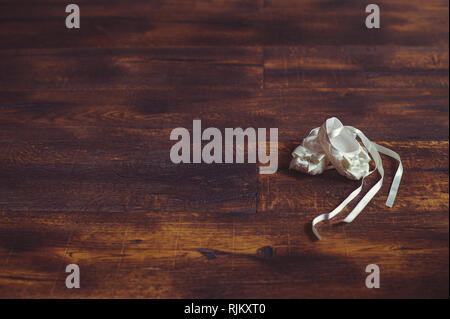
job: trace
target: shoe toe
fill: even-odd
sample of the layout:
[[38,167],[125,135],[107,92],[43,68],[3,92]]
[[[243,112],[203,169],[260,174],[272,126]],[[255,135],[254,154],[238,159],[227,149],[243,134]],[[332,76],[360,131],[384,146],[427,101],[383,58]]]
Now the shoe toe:
[[369,174],[369,163],[371,159],[364,149],[356,139],[355,135],[351,132],[336,118],[329,119],[321,126],[318,134],[318,138],[323,149],[329,159],[340,174],[350,179],[358,180]]

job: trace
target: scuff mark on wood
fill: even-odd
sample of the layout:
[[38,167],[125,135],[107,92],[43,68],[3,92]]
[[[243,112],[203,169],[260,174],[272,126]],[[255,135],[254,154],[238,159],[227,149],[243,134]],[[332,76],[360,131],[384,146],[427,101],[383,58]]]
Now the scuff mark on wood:
[[207,258],[209,260],[216,259],[216,255],[213,251],[200,248],[198,248],[197,251]]
[[261,256],[265,258],[271,258],[273,255],[273,248],[270,246],[266,246],[259,248],[256,253],[259,256]]

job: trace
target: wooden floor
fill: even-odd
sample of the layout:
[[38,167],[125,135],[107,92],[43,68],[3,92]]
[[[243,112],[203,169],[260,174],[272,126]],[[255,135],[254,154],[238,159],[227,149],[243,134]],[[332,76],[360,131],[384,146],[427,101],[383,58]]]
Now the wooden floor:
[[[380,0],[381,29],[368,29],[364,26],[366,4],[371,2],[322,0],[146,1],[77,0],[81,10],[81,29],[65,29],[65,2],[0,0],[0,297],[5,298],[308,298],[319,297],[350,298],[449,298],[449,40],[449,1]],[[324,240],[315,242],[309,226],[314,216],[334,209],[358,184],[330,171],[315,177],[288,170],[291,151],[310,130],[335,115],[348,125],[358,127],[371,139],[400,153],[405,169],[396,204],[390,209],[384,205],[397,163],[383,156],[387,177],[381,191],[353,223],[325,222],[318,226]],[[275,175],[259,175],[258,164],[173,164],[169,157],[171,129],[179,127],[191,128],[193,119],[201,119],[203,127],[279,128],[279,169]],[[80,265],[81,289],[65,288],[65,266],[74,263]],[[367,264],[378,264],[381,272],[381,288],[366,289]]]

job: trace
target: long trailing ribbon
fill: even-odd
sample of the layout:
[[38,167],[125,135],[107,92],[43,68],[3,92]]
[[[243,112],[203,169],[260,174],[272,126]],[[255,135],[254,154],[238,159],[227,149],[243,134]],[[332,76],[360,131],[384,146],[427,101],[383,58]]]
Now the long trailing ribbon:
[[372,157],[375,163],[375,168],[366,175],[363,178],[360,186],[351,193],[342,203],[329,213],[322,214],[316,217],[312,222],[312,230],[316,237],[320,240],[321,238],[315,226],[317,224],[322,221],[331,219],[342,211],[343,208],[361,192],[365,178],[377,170],[381,176],[377,183],[369,190],[343,221],[350,224],[361,212],[380,189],[383,183],[384,171],[381,158],[379,152],[395,159],[400,162],[393,180],[385,206],[392,207],[396,196],[403,172],[403,168],[400,156],[395,152],[387,148],[372,142],[358,129],[351,126],[344,126],[361,139],[362,142]]

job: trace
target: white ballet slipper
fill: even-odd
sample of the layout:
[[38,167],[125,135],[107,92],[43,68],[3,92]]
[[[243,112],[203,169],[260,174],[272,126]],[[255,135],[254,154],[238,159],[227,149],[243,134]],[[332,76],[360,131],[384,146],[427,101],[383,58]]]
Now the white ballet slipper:
[[320,143],[323,151],[336,169],[340,174],[354,180],[359,180],[368,175],[370,170],[369,164],[371,159],[364,147],[360,145],[356,138],[356,134],[343,125],[335,116],[326,120],[326,122],[320,127],[318,135],[318,140]]
[[318,139],[319,128],[314,128],[310,133],[303,141],[301,146],[300,144],[292,153],[293,158],[291,161],[289,168],[313,175],[321,174],[324,171],[329,168],[329,161],[326,156]]

